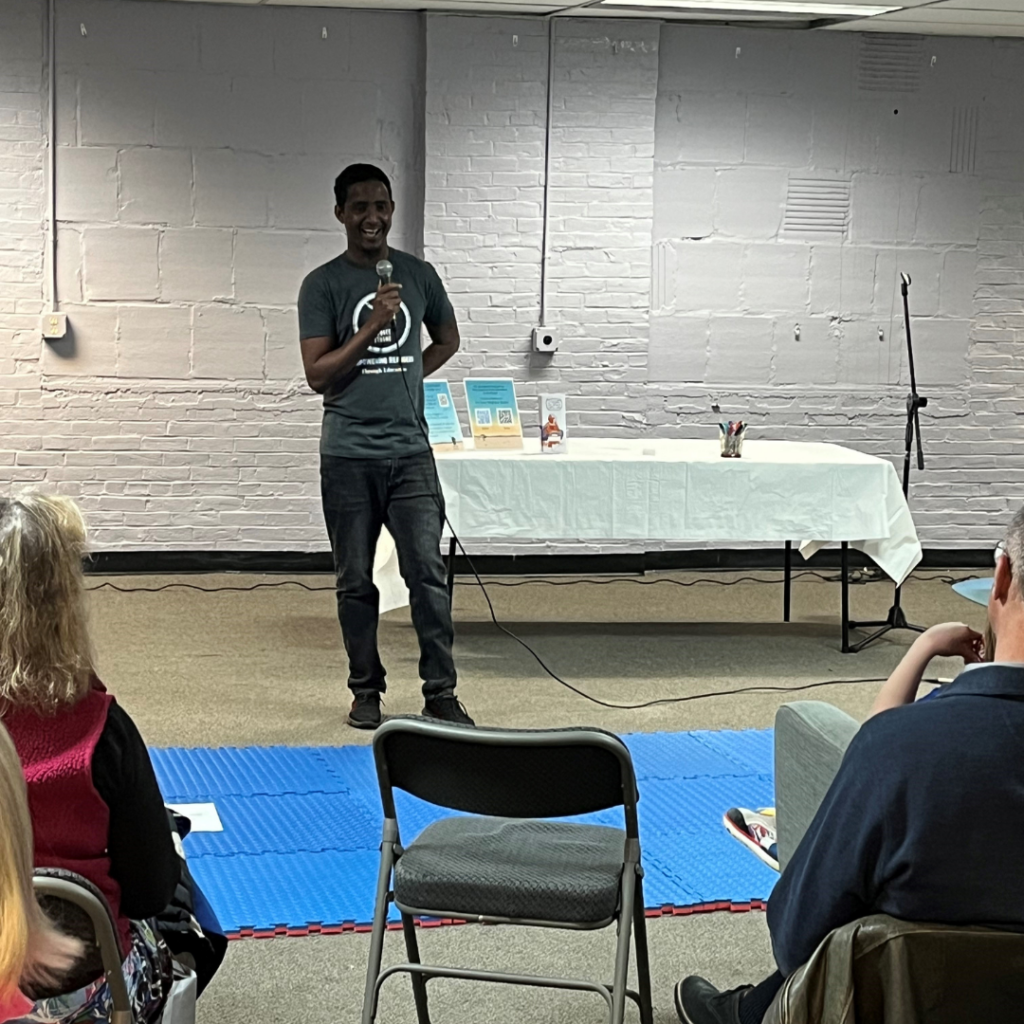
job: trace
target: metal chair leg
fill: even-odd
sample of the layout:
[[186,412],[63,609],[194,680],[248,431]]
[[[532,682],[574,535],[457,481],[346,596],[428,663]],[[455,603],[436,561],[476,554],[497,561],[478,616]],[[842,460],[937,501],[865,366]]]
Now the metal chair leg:
[[[427,998],[426,977],[418,971],[410,974],[417,1014],[418,1024],[430,1024]],[[415,921],[410,914],[402,913],[403,930],[409,961],[414,964],[421,964]]]
[[629,959],[630,941],[633,925],[636,885],[631,866],[628,862],[623,872],[621,888],[616,955],[613,978],[612,1004],[609,1024],[623,1024],[624,1017]]
[[376,1015],[377,1003],[377,979],[380,973],[390,894],[391,873],[394,860],[394,846],[397,839],[397,826],[394,821],[385,820],[377,887],[374,915],[361,1019],[361,1024],[373,1024]]
[[638,865],[635,892],[635,903],[633,915],[633,923],[640,1008],[641,1024],[652,1024],[653,1020],[649,958],[647,941],[645,909],[642,884],[642,870]]

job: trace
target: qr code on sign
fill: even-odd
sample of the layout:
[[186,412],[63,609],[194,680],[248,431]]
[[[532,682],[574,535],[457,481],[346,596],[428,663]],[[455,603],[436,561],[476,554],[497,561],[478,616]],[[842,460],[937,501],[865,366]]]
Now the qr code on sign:
[[487,427],[491,425],[491,415],[489,409],[477,409],[475,412],[476,424],[482,427]]
[[508,426],[512,426],[514,422],[513,415],[513,410],[510,408],[498,408],[496,411],[499,425]]

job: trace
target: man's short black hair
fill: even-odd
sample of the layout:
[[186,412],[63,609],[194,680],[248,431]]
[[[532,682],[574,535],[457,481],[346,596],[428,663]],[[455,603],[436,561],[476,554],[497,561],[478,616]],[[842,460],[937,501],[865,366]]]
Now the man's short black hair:
[[390,180],[384,171],[374,165],[357,163],[347,166],[338,176],[335,181],[334,188],[336,203],[339,208],[344,208],[349,188],[353,185],[364,182],[373,181],[379,181],[386,187],[389,198],[393,200],[392,188]]

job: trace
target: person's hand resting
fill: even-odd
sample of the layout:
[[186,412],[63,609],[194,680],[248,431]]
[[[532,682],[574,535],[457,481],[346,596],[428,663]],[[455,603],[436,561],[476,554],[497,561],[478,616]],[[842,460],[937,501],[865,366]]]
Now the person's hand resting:
[[942,623],[929,628],[916,639],[880,691],[872,707],[870,715],[915,701],[926,667],[934,657],[961,657],[967,665],[983,660],[983,636],[963,623]]
[[928,657],[961,657],[966,664],[979,663],[983,657],[983,635],[963,623],[949,622],[932,626],[923,633],[917,642],[928,650]]

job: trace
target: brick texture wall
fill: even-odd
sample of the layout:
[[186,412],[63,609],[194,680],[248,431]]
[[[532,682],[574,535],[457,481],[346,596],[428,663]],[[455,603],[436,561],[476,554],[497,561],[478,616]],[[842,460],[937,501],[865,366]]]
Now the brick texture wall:
[[449,375],[456,381],[469,372],[515,376],[525,423],[535,422],[537,390],[563,390],[570,395],[570,422],[598,432],[641,419],[646,372],[653,209],[654,131],[658,67],[658,24],[649,22],[572,21],[556,23],[553,90],[547,323],[558,328],[563,342],[556,358],[531,352],[530,333],[539,316],[548,30],[542,20],[435,16],[428,19],[426,253],[450,285],[463,318],[464,349]]
[[43,453],[39,432],[22,442],[15,437],[19,423],[39,417],[41,380],[39,364],[39,320],[44,298],[44,252],[43,237],[45,181],[45,141],[43,131],[43,38],[42,3],[6,4],[0,11],[0,439],[0,479],[18,478],[42,482],[48,470],[49,453]]
[[909,271],[920,386],[932,402],[923,420],[928,468],[914,483],[915,518],[927,545],[986,544],[1024,494],[1018,348],[1024,337],[1024,53],[1021,42],[723,29],[604,19],[556,22],[547,321],[565,340],[554,357],[530,352],[530,331],[539,317],[548,37],[544,20],[94,0],[57,0],[57,287],[73,333],[59,344],[42,343],[37,320],[45,305],[46,122],[45,3],[0,4],[0,481],[52,485],[82,500],[100,548],[324,549],[315,464],[320,405],[302,381],[293,300],[303,272],[339,252],[344,240],[332,218],[330,180],[351,159],[380,162],[396,180],[396,244],[431,258],[447,283],[463,329],[464,348],[449,371],[459,403],[464,374],[515,376],[529,423],[539,389],[567,391],[576,434],[703,436],[715,421],[710,405],[750,419],[752,435],[835,441],[886,456],[900,451],[907,380],[896,274]]
[[5,482],[53,485],[81,501],[98,548],[201,548],[301,550],[325,548],[318,487],[319,400],[305,385],[298,351],[295,300],[302,275],[344,249],[344,236],[333,216],[332,178],[349,161],[375,161],[392,175],[398,207],[394,244],[417,251],[422,245],[423,24],[416,15],[84,0],[57,0],[57,290],[71,327],[67,338],[44,345],[37,329],[44,302],[45,4],[0,4],[0,457]]
[[1024,49],[1017,40],[909,38],[883,40],[869,35],[735,31],[667,26],[662,29],[655,186],[654,305],[650,338],[648,399],[657,432],[689,436],[705,430],[708,400],[752,421],[752,436],[834,441],[882,456],[901,454],[909,377],[898,274],[908,272],[917,378],[930,403],[922,419],[927,471],[915,474],[911,500],[924,543],[945,546],[987,543],[1024,500],[1017,425],[1008,408],[1019,401],[1011,357],[1022,321],[1020,212],[1024,186],[1024,136],[1021,132],[1022,95],[1004,84],[1024,74]]

